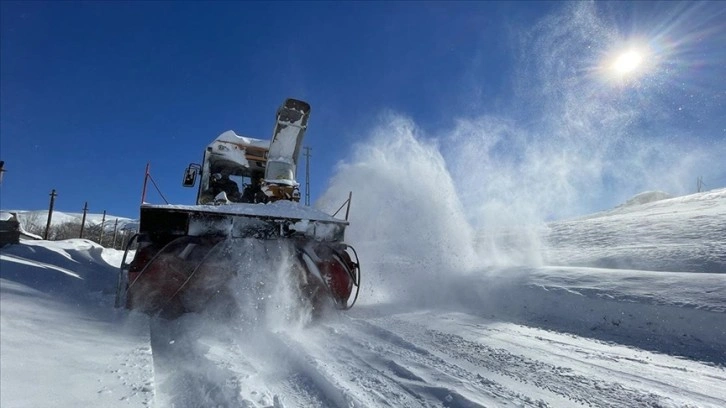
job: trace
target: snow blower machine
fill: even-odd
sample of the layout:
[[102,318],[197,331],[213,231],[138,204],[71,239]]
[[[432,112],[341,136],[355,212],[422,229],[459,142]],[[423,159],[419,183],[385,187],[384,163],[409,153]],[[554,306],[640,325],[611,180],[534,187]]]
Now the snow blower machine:
[[[225,131],[206,147],[201,164],[192,163],[185,170],[182,185],[193,188],[199,182],[196,205],[160,205],[141,202],[139,232],[127,245],[120,270],[116,298],[116,306],[170,318],[177,317],[186,312],[201,312],[209,302],[229,294],[232,279],[256,278],[250,272],[261,264],[278,261],[283,264],[285,277],[296,289],[296,293],[315,310],[329,304],[341,309],[350,309],[357,299],[360,281],[359,261],[355,249],[343,242],[351,196],[337,211],[348,205],[344,220],[300,203],[299,184],[296,180],[297,163],[310,112],[309,103],[288,98],[278,110],[272,140],[262,140],[237,135],[234,131]],[[126,262],[132,248],[136,250],[131,263]]]

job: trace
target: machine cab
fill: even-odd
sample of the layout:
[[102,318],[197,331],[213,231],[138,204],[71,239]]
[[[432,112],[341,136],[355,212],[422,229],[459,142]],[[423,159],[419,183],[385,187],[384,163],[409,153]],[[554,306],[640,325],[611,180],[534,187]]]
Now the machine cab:
[[[261,188],[261,184],[265,174],[269,141],[241,136],[232,131],[227,131],[215,139],[205,150],[202,165],[190,164],[185,171],[183,185],[189,187],[194,186],[197,175],[200,179],[200,183],[197,198],[197,204],[214,204],[220,201],[233,203],[246,202],[259,202],[254,198]],[[256,199],[262,199],[258,194]],[[219,195],[224,192],[224,196]]]
[[187,187],[193,186],[198,175],[200,183],[196,204],[241,203],[255,203],[280,200],[300,201],[299,184],[296,180],[297,162],[306,128],[311,107],[305,102],[288,98],[278,110],[276,122],[271,141],[241,136],[230,130],[223,133],[207,146],[201,165],[191,164],[185,171],[183,185]]

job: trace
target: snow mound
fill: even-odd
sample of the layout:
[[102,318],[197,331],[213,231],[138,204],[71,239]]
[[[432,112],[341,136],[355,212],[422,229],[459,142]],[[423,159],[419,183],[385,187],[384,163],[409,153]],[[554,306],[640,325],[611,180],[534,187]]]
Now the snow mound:
[[89,240],[83,239],[71,239],[60,241],[23,241],[19,244],[4,247],[0,253],[0,278],[20,283],[30,288],[44,292],[70,296],[78,299],[86,297],[89,293],[100,292],[111,293],[114,289],[122,251],[107,249]]
[[627,207],[644,204],[650,203],[656,201],[673,198],[670,194],[660,191],[647,191],[638,194],[633,197],[625,202],[621,207]]

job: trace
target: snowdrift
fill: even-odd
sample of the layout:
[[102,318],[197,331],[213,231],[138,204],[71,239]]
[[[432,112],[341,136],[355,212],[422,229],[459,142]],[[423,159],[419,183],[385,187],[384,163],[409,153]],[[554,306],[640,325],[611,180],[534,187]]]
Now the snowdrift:
[[81,239],[72,239],[61,241],[24,241],[19,245],[12,245],[2,249],[0,256],[2,263],[0,278],[13,281],[46,293],[83,298],[89,293],[101,292],[113,294],[117,271],[117,266],[120,262],[119,251],[107,249],[89,240]]
[[63,241],[26,241],[0,249],[0,342],[3,346],[0,361],[0,406],[17,407],[61,406],[102,406],[107,407],[148,405],[153,398],[151,382],[153,365],[149,343],[148,320],[145,316],[119,313],[113,309],[113,293],[121,252],[104,248],[88,240],[74,239]]

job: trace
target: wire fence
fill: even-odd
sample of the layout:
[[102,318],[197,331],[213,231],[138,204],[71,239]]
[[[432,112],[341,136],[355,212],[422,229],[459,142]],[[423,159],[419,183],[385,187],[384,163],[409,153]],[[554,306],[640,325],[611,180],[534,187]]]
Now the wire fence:
[[74,217],[61,222],[53,222],[55,200],[57,196],[56,190],[52,190],[50,194],[50,202],[48,211],[36,211],[18,212],[14,214],[20,228],[20,234],[25,239],[42,239],[54,241],[77,238],[86,239],[97,243],[107,248],[124,249],[128,242],[137,232],[138,223],[125,218],[109,217],[104,209],[100,223],[96,216],[92,221],[88,216],[88,202],[84,203],[82,210],[82,217],[78,219]]

